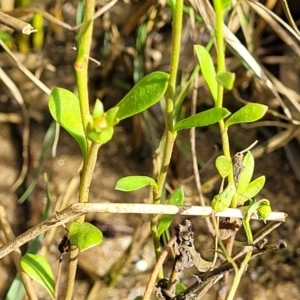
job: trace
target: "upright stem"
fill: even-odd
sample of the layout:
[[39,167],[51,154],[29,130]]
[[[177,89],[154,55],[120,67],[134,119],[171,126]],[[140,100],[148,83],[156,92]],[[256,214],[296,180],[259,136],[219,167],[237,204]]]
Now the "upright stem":
[[[223,19],[222,0],[213,0],[216,17],[216,33],[217,55],[217,73],[226,71],[225,64],[225,52],[223,30]],[[231,161],[230,147],[229,145],[228,128],[224,126],[226,125],[222,119],[219,123],[223,150],[224,155]],[[222,300],[226,298],[228,283],[228,273],[223,278],[220,283],[219,292],[217,299]],[[218,91],[217,96],[216,107],[223,107],[223,97],[224,89],[222,85],[218,83]],[[226,252],[230,258],[232,251],[233,243],[235,236],[233,236],[225,241]],[[234,184],[233,168],[228,174],[228,184]],[[234,197],[231,204],[236,205],[236,197]]]
[[84,0],[84,23],[90,22],[84,33],[80,36],[80,40],[78,46],[78,53],[76,61],[74,65],[76,75],[77,85],[81,111],[82,120],[84,129],[86,129],[88,123],[89,109],[88,79],[88,66],[93,30],[93,17],[94,13],[95,1],[93,0]]
[[[183,4],[183,0],[177,0],[175,7],[175,13],[173,19],[172,44],[172,49],[170,70],[170,74],[166,96],[166,122],[165,137],[166,141],[165,146],[162,163],[158,176],[157,180],[158,188],[157,192],[153,191],[153,204],[160,204],[162,194],[171,157],[173,150],[174,143],[176,138],[176,132],[173,131],[174,109],[176,89],[176,81],[178,69],[180,52],[182,25]],[[153,215],[151,219],[151,231],[152,235],[157,259],[159,257],[161,250],[158,232],[157,231],[158,215]],[[164,276],[161,271],[158,277]]]
[[[97,158],[98,151],[101,144],[92,143],[89,151],[87,160],[83,168],[83,172],[81,177],[79,195],[79,203],[84,203],[88,202],[89,190]],[[66,300],[72,299],[72,293],[74,289],[75,276],[76,274],[78,259],[79,252],[78,248],[74,246],[70,248],[69,255],[68,267],[67,271],[66,288],[64,298]],[[85,217],[84,215],[80,217],[75,221],[82,223],[84,222]]]
[[[89,106],[88,81],[88,67],[89,57],[92,39],[93,27],[93,20],[95,1],[93,0],[85,0],[84,5],[84,23],[90,22],[88,26],[83,25],[82,30],[85,30],[79,34],[78,53],[76,61],[74,65],[76,76],[78,92],[78,96],[80,104],[81,114],[84,130],[86,130],[90,113]],[[78,203],[83,203],[88,202],[89,193],[89,189],[96,162],[98,152],[100,145],[98,144],[88,142],[88,156],[84,161],[80,183],[79,196]],[[69,257],[66,282],[66,287],[64,297],[65,300],[71,300],[74,288],[75,277],[77,268],[79,251],[77,247],[72,246],[69,252]],[[85,217],[83,216],[75,220],[78,222],[83,223]]]

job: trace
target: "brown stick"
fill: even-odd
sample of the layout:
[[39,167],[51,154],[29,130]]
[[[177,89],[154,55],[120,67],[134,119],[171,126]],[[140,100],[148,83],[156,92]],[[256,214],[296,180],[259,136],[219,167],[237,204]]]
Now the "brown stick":
[[32,33],[38,31],[32,27],[31,24],[25,22],[16,18],[10,16],[2,12],[0,12],[0,23],[5,25],[17,31],[19,31],[23,33],[24,34],[29,35]]

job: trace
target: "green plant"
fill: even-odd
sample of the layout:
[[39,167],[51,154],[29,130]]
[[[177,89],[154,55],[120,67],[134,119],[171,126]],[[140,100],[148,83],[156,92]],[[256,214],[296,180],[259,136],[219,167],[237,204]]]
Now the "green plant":
[[[116,184],[116,190],[128,192],[147,187],[151,189],[151,206],[165,209],[163,213],[152,212],[150,226],[157,262],[143,299],[149,299],[153,288],[153,281],[166,279],[162,257],[168,252],[161,247],[161,237],[170,248],[177,241],[174,236],[170,238],[169,228],[174,218],[174,212],[168,214],[168,207],[173,209],[178,205],[178,212],[184,212],[184,191],[180,187],[168,196],[165,187],[174,145],[180,131],[219,124],[219,130],[223,153],[216,160],[216,167],[222,180],[217,194],[212,198],[210,211],[205,216],[211,216],[219,246],[214,250],[229,262],[225,269],[215,269],[216,276],[234,269],[234,282],[228,294],[228,299],[233,299],[242,274],[252,255],[252,250],[239,260],[232,257],[231,250],[236,232],[230,233],[233,238],[223,242],[218,225],[219,217],[229,208],[233,208],[237,212],[244,213],[242,220],[247,239],[247,247],[253,247],[254,241],[249,221],[256,213],[259,219],[266,221],[272,213],[270,203],[267,199],[255,200],[265,183],[265,176],[261,176],[253,180],[255,161],[249,148],[231,156],[230,129],[235,125],[257,121],[265,115],[268,106],[256,103],[249,103],[232,114],[223,104],[224,90],[232,90],[235,80],[234,73],[226,71],[223,29],[223,9],[229,5],[230,1],[215,0],[216,25],[215,36],[217,55],[217,69],[214,65],[213,56],[209,51],[212,41],[206,46],[194,45],[195,55],[199,61],[192,74],[180,91],[177,80],[180,57],[182,26],[182,17],[184,10],[183,0],[169,1],[173,15],[172,49],[170,63],[170,74],[158,71],[143,76],[140,57],[136,61],[135,85],[118,104],[106,111],[101,101],[96,98],[92,113],[89,107],[88,80],[88,64],[92,33],[94,6],[93,1],[86,1],[83,23],[77,36],[78,54],[75,64],[78,94],[59,87],[54,88],[49,97],[49,109],[53,119],[75,139],[81,149],[82,161],[78,203],[47,218],[48,211],[40,225],[28,232],[26,239],[17,238],[15,245],[8,244],[4,250],[11,251],[20,245],[55,226],[60,226],[70,222],[67,238],[70,242],[68,262],[67,278],[64,299],[72,299],[78,258],[80,253],[101,243],[103,238],[102,233],[92,224],[85,222],[84,215],[89,212],[106,212],[107,208],[101,209],[89,203],[89,190],[99,150],[105,144],[111,141],[116,125],[123,120],[141,113],[164,98],[165,129],[160,145],[161,156],[158,160],[158,171],[153,178],[148,176],[129,176],[121,178]],[[182,113],[186,94],[200,71],[203,76],[212,96],[211,108],[187,117]],[[51,298],[55,298],[55,284],[51,269],[45,259],[37,254],[27,253],[21,260],[22,270],[45,287]],[[216,262],[206,262],[196,250],[191,239],[191,261],[184,261],[184,268],[194,264],[200,272],[208,271]],[[190,290],[179,282],[174,289],[174,298]],[[145,26],[141,26],[139,34],[142,43],[138,47],[141,53],[145,44]],[[51,136],[45,140],[45,150],[53,140],[53,125],[51,125]],[[170,278],[169,289],[178,278],[173,269]],[[36,184],[36,177],[30,188],[21,199],[24,200]],[[114,212],[123,213],[115,207]],[[42,152],[39,167],[43,160]],[[141,210],[139,205],[140,213],[148,213]],[[116,281],[113,277],[111,285]],[[52,196],[48,195],[49,203]]]

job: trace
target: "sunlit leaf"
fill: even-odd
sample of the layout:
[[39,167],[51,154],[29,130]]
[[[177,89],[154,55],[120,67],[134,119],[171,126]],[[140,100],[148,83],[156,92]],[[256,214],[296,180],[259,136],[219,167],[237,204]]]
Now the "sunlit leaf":
[[218,72],[216,76],[216,78],[217,82],[227,89],[230,90],[232,89],[235,81],[235,74],[230,72],[225,71],[223,72]]
[[182,283],[180,282],[176,284],[175,294],[177,295],[184,291],[184,289],[185,291],[187,287]]
[[210,125],[218,122],[229,115],[230,115],[230,113],[227,109],[223,108],[212,108],[205,111],[199,113],[187,118],[182,120],[175,124],[174,129],[175,131],[192,128],[193,127],[201,127]]
[[229,184],[222,192],[214,197],[211,203],[211,205],[214,211],[217,212],[221,212],[225,210],[230,207],[231,202],[236,190],[235,186],[233,184]]
[[203,76],[210,90],[214,100],[215,102],[217,99],[217,93],[218,85],[216,79],[216,73],[212,59],[209,53],[204,47],[199,45],[195,45],[194,48],[199,61],[199,62]]
[[21,262],[21,267],[24,272],[34,280],[43,286],[47,291],[53,300],[54,298],[54,276],[51,268],[45,257],[37,254],[27,253],[22,257]]
[[245,156],[242,163],[243,167],[244,167],[242,172],[239,178],[238,186],[237,188],[237,192],[242,195],[248,186],[252,178],[254,170],[255,165],[255,161],[253,156],[251,152],[249,151],[248,151]]
[[227,127],[234,124],[247,123],[253,122],[258,120],[263,117],[266,112],[268,108],[266,105],[259,104],[257,103],[251,103],[244,106],[236,112],[234,113],[226,120],[225,125]]
[[61,88],[56,88],[50,93],[48,105],[50,112],[55,121],[59,123],[63,128],[71,134],[78,143],[81,149],[84,158],[86,158],[87,152],[87,144],[84,131],[81,115],[79,100],[73,93],[68,90]]
[[168,81],[169,75],[163,72],[157,71],[150,74],[141,79],[121,101],[115,106],[119,108],[116,116],[118,120],[122,120],[129,117],[139,113],[145,110],[151,106],[159,101],[163,96],[167,88]]
[[249,183],[249,184],[243,193],[237,195],[238,199],[237,201],[239,206],[240,205],[241,205],[248,200],[254,197],[261,191],[264,186],[265,182],[265,176],[261,176]]
[[128,176],[120,179],[116,184],[115,189],[118,190],[126,192],[134,191],[142,188],[148,186],[152,186],[154,190],[157,190],[157,185],[154,179],[150,177],[146,176]]
[[258,207],[257,212],[259,219],[264,221],[265,223],[270,213],[271,215],[272,209],[269,200],[265,199],[262,199],[260,200],[262,204]]
[[222,155],[220,156],[218,156],[215,163],[217,169],[222,178],[223,178],[227,177],[232,168],[232,164],[231,162],[226,156]]
[[[158,226],[158,233],[159,237],[166,229],[168,229],[173,220],[175,216],[173,215],[163,215],[160,220]],[[184,199],[184,193],[182,188],[181,188],[179,189],[178,189],[173,193],[168,202],[169,205],[183,205]]]
[[232,3],[232,0],[221,0],[222,8],[223,9],[224,9]]
[[103,237],[102,233],[98,228],[91,224],[86,222],[83,223],[73,222],[70,227],[69,232],[70,243],[77,246],[80,251],[82,252],[101,243],[103,239]]

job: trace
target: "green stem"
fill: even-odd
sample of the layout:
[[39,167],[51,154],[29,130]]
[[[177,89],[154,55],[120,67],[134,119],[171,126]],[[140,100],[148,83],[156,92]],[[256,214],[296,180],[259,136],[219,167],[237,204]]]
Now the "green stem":
[[[96,163],[98,151],[101,144],[92,143],[89,151],[87,160],[83,168],[83,172],[81,177],[79,193],[79,198],[78,203],[84,203],[88,202],[90,184],[91,184],[92,177]],[[66,288],[64,298],[66,300],[72,299],[72,295],[74,288],[75,277],[77,268],[78,259],[79,251],[77,247],[71,247],[69,253],[69,257],[67,273],[66,284]],[[85,216],[80,217],[75,221],[82,223],[84,222]]]
[[[165,182],[169,164],[170,162],[177,133],[173,131],[174,113],[175,100],[176,88],[176,81],[178,69],[180,53],[181,40],[182,24],[183,4],[183,0],[177,0],[175,6],[175,13],[173,19],[172,44],[172,49],[170,70],[170,74],[166,96],[166,122],[165,137],[166,141],[164,151],[162,163],[158,176],[157,180],[158,188],[157,192],[153,191],[153,203],[158,205],[161,201],[161,198],[164,187]],[[159,217],[158,215],[153,215],[151,219],[151,231],[152,235],[157,259],[158,259],[161,252],[161,248],[157,228]],[[163,274],[161,270],[158,276],[159,278],[163,278]]]
[[245,258],[241,264],[240,267],[239,271],[236,273],[235,274],[233,282],[230,290],[227,297],[227,300],[233,300],[238,287],[242,276],[243,276],[244,271],[246,268],[251,258],[252,254],[252,252],[248,252],[245,257]]
[[[86,130],[90,113],[89,108],[88,81],[88,64],[92,38],[93,28],[93,23],[92,19],[94,14],[94,10],[95,4],[94,0],[85,0],[84,22],[90,22],[89,26],[84,31],[79,38],[77,59],[74,65],[76,76],[79,102],[80,102],[81,115],[84,129]],[[84,162],[80,184],[79,194],[79,198],[78,202],[81,203],[88,202],[89,192],[92,176],[95,166],[98,152],[100,145],[98,144],[88,142],[88,157]],[[73,292],[78,260],[79,251],[77,247],[70,247],[68,266],[66,277],[66,287],[64,297],[65,300],[71,300]],[[83,224],[85,216],[83,216],[75,220]]]
[[88,67],[89,57],[92,39],[93,27],[93,23],[92,19],[94,14],[95,0],[85,0],[84,4],[85,8],[84,13],[84,22],[90,21],[90,23],[86,30],[82,35],[79,42],[78,47],[78,53],[76,61],[74,65],[76,76],[78,92],[78,96],[80,104],[82,120],[84,129],[86,129],[88,122],[88,118],[90,113],[89,108],[88,80]]
[[[222,0],[213,0],[216,17],[216,33],[217,55],[217,72],[223,72],[226,70],[225,65],[225,50],[223,30],[223,19]],[[228,129],[224,124],[224,120],[220,120],[219,124],[221,135],[223,151],[224,155],[231,161],[231,157],[229,144]],[[218,83],[218,91],[217,96],[216,107],[223,107],[223,97],[224,89],[222,85]],[[229,173],[228,180],[229,184],[234,184],[233,170]]]

